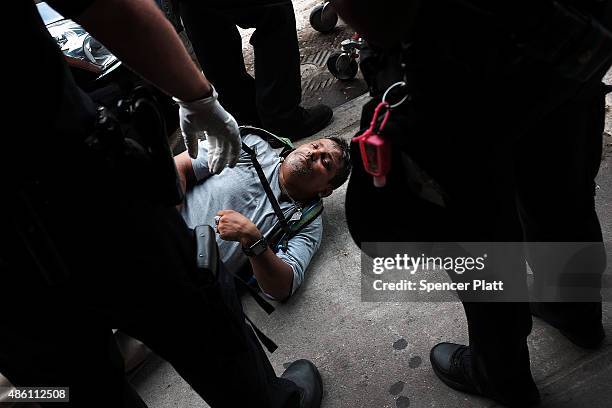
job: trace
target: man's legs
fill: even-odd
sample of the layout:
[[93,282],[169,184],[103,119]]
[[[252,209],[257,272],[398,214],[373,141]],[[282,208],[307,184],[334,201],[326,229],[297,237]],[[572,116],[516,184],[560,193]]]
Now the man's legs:
[[[555,258],[562,258],[535,245],[530,248],[528,260],[535,274],[534,290],[539,291],[544,282],[551,279],[558,284],[561,272],[573,274],[574,288],[566,288],[562,294],[571,300],[579,290],[584,298],[578,303],[547,302],[532,304],[532,311],[559,329],[578,345],[589,348],[598,346],[603,339],[602,314],[600,291],[601,275],[605,268],[606,262],[601,230],[594,204],[595,180],[601,160],[602,138],[605,114],[603,87],[598,83],[593,83],[559,108],[535,129],[524,137],[520,145],[520,158],[517,163],[519,205],[525,232],[525,241],[538,242],[592,243],[581,253],[571,257],[565,265],[552,264]],[[581,284],[589,285],[589,292],[585,292]],[[573,262],[575,266],[569,267],[569,262]]]
[[[504,290],[512,285],[514,294],[527,290],[524,255],[518,246],[511,243],[522,241],[523,233],[515,203],[515,185],[512,167],[513,158],[511,149],[504,145],[509,138],[502,132],[497,132],[499,111],[489,112],[487,88],[473,86],[473,98],[467,97],[464,104],[444,118],[446,122],[456,124],[455,131],[434,135],[440,142],[439,153],[443,159],[436,170],[441,184],[450,197],[446,211],[449,220],[448,231],[444,231],[443,241],[459,242],[493,243],[491,249],[484,249],[488,255],[486,269],[478,274],[499,274],[504,281]],[[509,406],[526,407],[538,402],[538,392],[531,376],[527,338],[531,330],[531,319],[528,304],[517,302],[501,302],[505,293],[500,295],[499,302],[487,301],[495,294],[474,292],[462,298],[468,326],[469,342],[467,346],[449,343],[438,344],[432,350],[430,356],[435,373],[447,385],[460,390],[485,395]],[[439,114],[433,102],[428,123],[434,123]],[[459,277],[470,282],[475,277],[467,273]],[[476,120],[473,115],[474,111],[483,113]],[[499,267],[508,272],[500,274]]]
[[[182,0],[181,13],[186,29],[204,72],[218,89],[223,103],[231,113],[236,115],[239,124],[253,124],[252,117],[255,109],[262,126],[283,136],[294,138],[306,137],[325,127],[332,118],[331,108],[321,105],[306,109],[300,107],[301,91],[300,59],[294,11],[290,1],[280,2],[267,1],[253,2],[235,1],[206,3],[195,0]],[[244,68],[241,39],[235,25],[256,29],[250,40],[255,52],[255,82]]]
[[246,24],[257,28],[249,40],[255,51],[255,68],[258,112],[264,126],[275,128],[287,121],[293,119],[301,101],[301,91],[300,56],[298,46],[295,17],[291,2],[283,4],[258,8],[252,13],[243,16]]
[[242,52],[242,40],[235,21],[230,14],[209,6],[206,2],[195,0],[182,0],[180,6],[182,20],[199,62],[205,74],[215,87],[219,94],[219,99],[226,109],[235,117],[239,124],[261,126],[256,106],[256,100],[255,79],[247,72]]
[[[489,217],[483,215],[492,213],[485,208],[478,210],[492,226],[497,218],[508,221],[500,230],[505,233],[487,241],[588,242],[601,242],[601,233],[595,212],[593,198],[594,180],[600,162],[603,112],[603,96],[600,90],[590,89],[556,109],[525,135],[513,147],[514,165],[500,164],[515,171],[515,182],[508,185],[507,192],[512,195],[494,194],[482,183],[482,197],[504,197],[501,201],[514,205],[514,195],[516,191],[518,208]],[[436,346],[432,351],[432,363],[439,377],[453,387],[483,394],[511,406],[527,406],[538,401],[537,392],[530,373],[528,348],[526,341],[531,329],[530,310],[526,303],[466,303],[464,305],[469,328],[470,342],[469,348],[454,346]],[[587,347],[599,344],[604,335],[601,326],[601,302],[597,301],[581,303],[539,303],[539,313],[548,321],[562,330],[577,344]],[[593,282],[593,277],[599,276],[605,265],[605,254],[601,245],[592,245],[589,250],[587,261],[588,270],[574,271],[586,275],[585,282]],[[560,272],[559,268],[550,271],[551,254],[538,253],[538,246],[528,256],[537,281]],[[457,211],[463,215],[459,226],[479,204],[475,202]],[[518,255],[514,268],[521,277],[524,271],[524,259]],[[470,225],[466,224],[457,231],[468,230]],[[478,177],[466,177],[477,181]]]
[[256,30],[250,40],[255,52],[255,69],[258,111],[263,126],[283,136],[295,139],[310,136],[325,127],[330,121],[333,115],[332,110],[324,104],[305,109],[300,106],[302,93],[301,85],[300,58],[295,17],[292,3],[287,1],[282,4],[276,4],[259,8],[256,12],[247,11],[244,15],[244,22],[249,26],[255,26]]
[[[0,323],[1,336],[0,343],[0,371],[17,387],[45,386],[50,387],[69,387],[69,403],[61,403],[67,407],[112,407],[147,408],[145,404],[125,378],[122,359],[111,330],[100,326],[96,327],[85,319],[71,319],[75,312],[47,305],[45,311],[38,310],[36,314],[11,313],[12,318]],[[53,407],[59,404],[48,403]]]
[[[539,400],[538,392],[531,375],[527,339],[532,327],[528,303],[518,302],[491,302],[479,297],[490,297],[494,294],[473,292],[470,297],[462,301],[468,325],[469,345],[465,346],[448,343],[441,343],[432,349],[430,356],[435,373],[448,385],[464,391],[481,394],[513,407],[528,407]],[[479,276],[490,273],[504,280],[504,290],[515,295],[526,290],[526,273],[523,253],[513,242],[520,241],[522,233],[512,198],[513,192],[510,184],[505,183],[500,174],[495,189],[481,177],[471,178],[464,174],[464,180],[478,181],[471,185],[462,184],[467,193],[480,189],[474,202],[467,196],[453,218],[457,221],[455,239],[459,242],[492,242],[494,246],[485,250],[488,255],[486,263],[487,268],[503,265],[505,272],[501,273],[496,269],[486,269]],[[471,282],[473,276],[463,276],[459,278]],[[499,246],[509,242],[501,251]]]

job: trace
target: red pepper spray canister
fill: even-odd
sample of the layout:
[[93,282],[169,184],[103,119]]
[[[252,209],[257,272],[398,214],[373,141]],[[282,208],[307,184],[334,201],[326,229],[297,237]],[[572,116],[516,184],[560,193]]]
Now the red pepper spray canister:
[[[373,176],[373,182],[375,187],[384,187],[386,184],[386,176],[390,170],[391,166],[391,143],[385,138],[377,134],[384,129],[390,113],[389,103],[382,101],[376,108],[370,126],[365,132],[360,135],[355,137],[353,140],[359,143],[360,152],[364,168],[366,172]],[[384,108],[386,111],[380,125],[376,130],[379,115]]]

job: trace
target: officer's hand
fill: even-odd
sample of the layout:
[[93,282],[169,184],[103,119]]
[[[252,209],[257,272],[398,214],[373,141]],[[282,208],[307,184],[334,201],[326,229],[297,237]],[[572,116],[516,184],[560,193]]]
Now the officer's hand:
[[244,246],[250,246],[262,237],[261,233],[252,221],[240,213],[232,210],[223,210],[216,213],[219,218],[217,225],[217,230],[220,236],[223,240],[240,242]]
[[212,96],[191,102],[186,102],[173,98],[179,105],[180,126],[183,138],[190,157],[196,159],[198,152],[198,140],[206,137],[208,144],[208,165],[211,172],[218,175],[226,165],[234,167],[239,157],[241,143],[237,121],[218,103],[218,93],[213,89]]

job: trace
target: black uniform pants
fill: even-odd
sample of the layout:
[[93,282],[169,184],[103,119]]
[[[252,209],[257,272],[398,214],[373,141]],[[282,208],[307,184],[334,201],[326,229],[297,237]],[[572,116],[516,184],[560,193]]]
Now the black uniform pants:
[[[297,38],[295,17],[292,4],[288,1],[275,2],[267,1],[219,1],[181,0],[180,7],[182,20],[203,71],[216,88],[220,96],[220,101],[228,111],[234,115],[239,123],[259,125],[272,129],[287,128],[295,117],[301,98],[300,58]],[[246,71],[242,50],[242,41],[237,26],[256,29],[250,39],[250,44],[254,47],[255,79]]]
[[129,169],[111,174],[102,169],[106,164],[78,150],[69,161],[57,160],[59,155],[48,155],[55,167],[49,167],[44,181],[30,190],[33,204],[65,266],[61,271],[46,269],[51,283],[40,273],[40,266],[46,267],[43,256],[37,257],[43,265],[35,263],[16,230],[28,234],[31,229],[18,227],[33,222],[32,218],[16,220],[22,213],[14,196],[3,204],[1,233],[9,245],[0,249],[3,296],[0,303],[4,316],[0,321],[0,371],[16,386],[70,386],[70,403],[61,406],[88,407],[145,406],[125,380],[123,366],[111,329],[116,328],[142,341],[158,355],[169,362],[197,393],[213,407],[297,407],[299,395],[295,384],[277,377],[250,328],[245,325],[240,302],[235,293],[232,276],[224,272],[221,264],[218,280],[212,285],[207,285],[195,263],[195,243],[193,235],[175,209],[153,204],[141,195],[146,179],[146,171],[131,175]]
[[[432,9],[423,21],[441,20],[434,27],[444,27],[439,34],[428,28],[431,42],[426,41],[417,51],[416,61],[422,61],[418,78],[422,78],[423,104],[417,107],[423,113],[424,135],[431,140],[424,149],[429,157],[430,171],[448,191],[452,201],[448,208],[447,230],[439,234],[439,240],[456,242],[594,242],[586,269],[571,271],[597,277],[604,271],[606,262],[600,226],[594,205],[595,179],[600,166],[604,117],[604,88],[600,82],[603,72],[584,83],[564,78],[550,66],[528,58],[519,59],[511,38],[491,22],[458,8],[440,18],[438,11]],[[474,366],[491,393],[500,395],[506,401],[523,401],[521,391],[533,387],[526,339],[533,327],[528,303],[464,303]],[[591,303],[546,303],[547,314],[556,316],[558,325],[574,331],[588,330],[601,323],[601,302],[595,297]],[[517,253],[511,260],[518,282],[526,277],[526,258],[533,270],[536,282],[548,273],[562,272],[546,270],[553,260],[550,253],[534,251],[527,254]],[[452,37],[449,33],[458,32],[457,24],[469,25],[473,17],[473,30],[459,30],[463,34]],[[456,102],[448,109],[439,109],[445,97]]]
[[[505,184],[507,194],[495,196],[507,198],[507,206],[484,198],[481,203],[495,209],[499,213],[483,212],[488,215],[483,221],[500,226],[493,239],[535,242],[579,242],[602,243],[602,235],[594,204],[595,185],[594,180],[598,171],[601,153],[604,113],[604,94],[598,85],[565,102],[541,120],[518,140],[511,150],[508,164],[511,164],[510,184]],[[473,354],[473,363],[482,376],[481,380],[509,401],[522,399],[516,391],[527,388],[531,380],[527,339],[532,327],[530,308],[527,303],[476,303],[464,302],[469,329],[470,347]],[[581,254],[589,259],[574,266],[557,264],[553,257],[563,255],[536,245],[524,255],[518,253],[513,262],[517,277],[525,276],[525,259],[534,273],[534,290],[543,281],[561,272],[568,272],[584,276],[587,282],[603,273],[606,266],[604,245],[593,244],[588,254]],[[594,301],[571,303],[550,302],[540,303],[540,311],[558,327],[586,335],[602,323],[602,306],[596,295]],[[465,229],[483,224],[471,217],[459,226]],[[486,211],[481,205],[476,210]]]
[[[554,256],[565,254],[542,250],[556,245],[530,246],[531,251],[525,252],[512,243],[502,255],[505,269],[513,274],[504,276],[504,287],[512,285],[515,298],[522,292],[527,299],[526,259],[534,274],[534,289],[542,282],[563,272],[574,274],[593,286],[592,301],[575,303],[546,302],[540,304],[541,310],[555,326],[577,333],[591,334],[601,323],[602,307],[596,283],[606,266],[606,258],[599,221],[595,209],[595,179],[600,165],[604,119],[604,87],[597,81],[593,81],[532,121],[525,112],[530,101],[543,102],[538,92],[524,97],[493,91],[489,98],[480,98],[484,88],[472,88],[475,99],[466,96],[470,89],[446,89],[422,97],[421,128],[397,132],[398,141],[415,142],[405,150],[420,159],[419,163],[439,182],[447,194],[447,208],[431,210],[434,206],[416,198],[411,190],[404,184],[399,192],[392,184],[380,190],[367,186],[355,194],[361,183],[349,184],[346,214],[352,214],[356,224],[350,227],[361,235],[363,241],[476,242],[483,243],[552,242],[590,242],[590,252],[581,254],[587,262],[559,265]],[[473,366],[484,391],[501,399],[520,405],[526,396],[521,391],[533,389],[527,340],[532,328],[530,305],[524,302],[486,302],[464,301]],[[439,110],[442,95],[462,95],[462,102],[448,110]],[[397,214],[392,225],[380,223],[379,215],[386,212]],[[369,123],[374,104],[364,108],[362,127]],[[402,127],[401,114],[395,113],[398,122],[387,125]],[[515,133],[509,130],[520,124],[523,130]],[[473,280],[474,275],[464,274],[460,279]],[[363,220],[353,215],[361,210]],[[392,172],[400,173],[403,169],[394,168]],[[449,271],[454,280],[458,276]],[[437,126],[442,121],[448,126]]]
[[[601,230],[594,205],[595,179],[600,165],[604,116],[604,89],[600,82],[605,70],[584,83],[562,77],[551,65],[524,55],[511,36],[492,19],[463,6],[462,2],[442,2],[444,6],[426,2],[420,10],[415,29],[407,73],[408,86],[413,88],[413,101],[402,105],[391,112],[384,134],[393,141],[393,165],[386,188],[372,188],[370,177],[363,171],[358,154],[352,157],[355,165],[347,190],[347,217],[352,234],[358,241],[477,242],[593,242],[586,268],[569,268],[572,272],[598,278],[606,266]],[[472,363],[485,392],[520,406],[534,385],[531,375],[527,339],[532,327],[530,308],[526,302],[502,303],[465,301],[464,307],[468,324]],[[544,310],[557,326],[576,332],[591,330],[601,324],[601,302],[595,295],[590,303],[545,303]],[[442,208],[419,198],[405,178],[399,154],[400,149],[411,156],[446,192],[446,207]],[[519,251],[506,256],[513,283],[526,292],[526,258],[534,272],[536,285],[539,278],[562,270],[550,271],[551,254],[535,251],[526,254]],[[376,102],[364,107],[361,129],[369,127]],[[381,222],[380,214],[396,214],[392,223]],[[384,75],[371,72],[364,76],[384,80]],[[393,74],[396,67],[390,66],[386,72]]]

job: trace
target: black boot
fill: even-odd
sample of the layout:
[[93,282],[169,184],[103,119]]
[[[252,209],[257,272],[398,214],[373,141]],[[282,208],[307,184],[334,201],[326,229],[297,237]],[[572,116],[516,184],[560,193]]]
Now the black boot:
[[322,380],[317,368],[313,363],[307,360],[302,359],[294,362],[289,366],[281,376],[281,378],[294,382],[300,389],[300,408],[320,408],[322,397]]
[[312,135],[326,127],[330,122],[333,116],[333,110],[325,105],[317,105],[310,108],[305,108],[299,107],[288,118],[278,121],[271,126],[265,126],[270,130],[280,136],[295,140],[301,139]]
[[602,321],[602,312],[601,303],[597,302],[569,303],[541,303],[531,302],[530,307],[532,315],[538,317],[557,329],[574,344],[585,349],[595,349],[602,345],[605,336]]
[[430,360],[435,373],[445,384],[454,389],[464,392],[488,397],[509,407],[525,408],[536,405],[540,402],[539,392],[530,377],[524,387],[517,387],[515,395],[512,399],[503,396],[481,381],[477,381],[475,371],[472,365],[472,357],[469,347],[462,345],[450,343],[440,343],[432,348],[430,355]]

